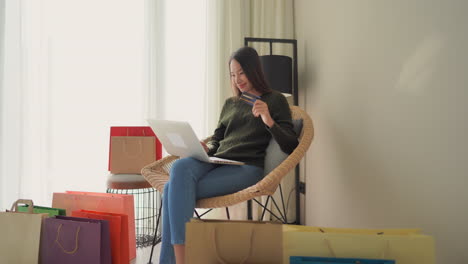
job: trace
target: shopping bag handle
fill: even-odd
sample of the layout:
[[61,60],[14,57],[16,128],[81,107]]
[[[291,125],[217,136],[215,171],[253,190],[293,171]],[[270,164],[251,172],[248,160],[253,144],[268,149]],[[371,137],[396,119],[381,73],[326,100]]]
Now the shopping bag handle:
[[32,214],[33,213],[33,209],[34,205],[33,206],[33,201],[28,199],[18,199],[18,200],[14,202],[10,210],[10,211],[15,212],[17,212],[18,206],[18,204],[24,204],[28,205],[28,213]]
[[135,158],[139,157],[139,156],[143,151],[143,146],[141,141],[138,141],[138,145],[139,149],[135,152],[135,154],[130,153],[127,149],[127,144],[123,144],[123,152],[127,154],[129,158]]
[[[229,264],[228,262],[221,257],[218,250],[218,246],[216,233],[216,227],[213,227],[213,231],[212,233],[214,246],[217,259],[219,263],[224,264]],[[249,259],[252,254],[253,243],[254,231],[254,230],[253,227],[250,233],[249,246],[249,251],[247,255],[239,264],[243,264]]]
[[63,252],[70,255],[76,253],[78,249],[79,238],[80,226],[78,227],[76,232],[75,235],[75,247],[73,250],[69,251],[67,251],[59,241],[60,234],[63,224],[60,224],[57,229],[57,233],[56,238],[54,242],[55,243],[58,245]]

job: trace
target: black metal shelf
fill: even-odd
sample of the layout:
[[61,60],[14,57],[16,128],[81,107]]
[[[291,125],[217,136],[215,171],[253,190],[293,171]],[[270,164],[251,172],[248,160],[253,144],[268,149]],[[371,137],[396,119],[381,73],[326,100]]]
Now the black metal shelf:
[[[273,44],[276,43],[290,44],[293,45],[293,83],[292,88],[293,104],[298,107],[298,73],[297,50],[297,40],[293,39],[283,39],[267,38],[263,38],[245,37],[244,40],[244,45],[247,46],[251,42],[260,42],[269,43],[270,49],[270,55],[273,55]],[[301,193],[305,194],[305,183],[300,181],[300,174],[299,165],[297,165],[295,169],[295,179],[296,201],[296,217],[295,224],[300,224],[300,195]],[[248,203],[248,215],[249,219],[252,219],[252,212],[251,214],[252,203],[250,200]]]
[[273,55],[273,43],[281,43],[292,44],[293,46],[293,82],[292,91],[293,101],[294,105],[298,106],[298,76],[297,49],[297,40],[293,39],[283,39],[263,38],[259,38],[247,37],[245,38],[244,39],[244,45],[247,46],[249,42],[265,42],[270,44],[270,55]]

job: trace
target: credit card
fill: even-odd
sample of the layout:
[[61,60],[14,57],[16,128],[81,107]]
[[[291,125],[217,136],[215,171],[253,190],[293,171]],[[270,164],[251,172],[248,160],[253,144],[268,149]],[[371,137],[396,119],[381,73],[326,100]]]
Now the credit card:
[[247,92],[243,92],[240,97],[241,100],[246,103],[252,106],[258,98],[259,100],[261,97]]

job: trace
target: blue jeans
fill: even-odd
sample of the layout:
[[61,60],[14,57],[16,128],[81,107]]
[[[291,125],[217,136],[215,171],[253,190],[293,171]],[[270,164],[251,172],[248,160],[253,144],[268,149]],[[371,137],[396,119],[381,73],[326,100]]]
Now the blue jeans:
[[172,167],[170,173],[170,180],[165,184],[163,195],[162,241],[160,259],[160,264],[170,264],[175,263],[175,257],[173,247],[174,244],[185,244],[185,223],[189,221],[192,217],[195,209],[196,200],[204,198],[213,197],[233,193],[255,184],[264,177],[264,173],[263,168],[250,165],[221,165],[202,162],[192,158],[183,158],[175,162]]

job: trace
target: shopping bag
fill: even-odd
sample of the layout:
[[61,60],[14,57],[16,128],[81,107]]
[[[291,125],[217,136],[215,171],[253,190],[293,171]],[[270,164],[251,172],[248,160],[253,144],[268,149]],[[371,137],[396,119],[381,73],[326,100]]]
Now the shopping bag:
[[152,162],[161,158],[162,156],[162,146],[157,138],[151,128],[146,126],[147,127],[111,127],[110,135],[109,154],[109,171],[114,174],[131,173],[140,174],[141,169]]
[[128,215],[128,233],[129,255],[130,259],[134,259],[136,256],[135,217],[134,208],[134,201],[132,195],[104,193],[86,192],[68,191],[64,193],[54,193],[52,207],[59,208],[64,208],[70,217],[73,211],[81,210],[81,209],[85,210],[105,212]]
[[129,256],[128,229],[128,216],[123,214],[117,214],[102,212],[84,210],[72,211],[72,216],[94,219],[108,220],[110,229],[110,234],[112,262],[114,264],[125,264],[130,261]]
[[282,229],[281,224],[269,222],[245,221],[197,220],[199,219],[194,219],[186,224],[186,243],[185,247],[186,258],[186,262],[195,264],[202,263],[207,264],[230,263],[266,263],[273,264],[282,262]]
[[374,229],[370,230],[360,229],[341,229],[337,228],[331,229],[335,233],[326,232],[327,228],[322,228],[298,226],[284,225],[283,234],[284,263],[288,263],[290,256],[307,256],[324,257],[347,258],[386,259],[394,260],[399,264],[412,264],[416,263],[435,264],[434,241],[431,236],[421,234],[418,229]]
[[80,264],[84,263],[91,264],[111,264],[109,221],[63,216],[55,216],[44,221],[44,228],[41,243],[41,259],[42,263],[53,264]]
[[[0,241],[0,263],[8,263],[23,264],[38,263],[39,259],[39,251],[41,235],[41,229],[42,221],[49,215],[45,214],[33,214],[33,202],[30,200],[17,200],[13,205],[9,212],[0,212],[0,232],[1,236]],[[28,213],[17,212],[18,204],[29,204]]]
[[[39,206],[34,206],[33,211],[35,213],[45,213],[49,215],[49,217],[55,216],[58,215],[66,215],[65,209],[47,207]],[[21,212],[27,212],[28,210],[28,205],[24,205],[22,206],[18,206],[18,211]]]
[[378,260],[373,259],[351,258],[336,258],[314,257],[300,257],[296,256],[294,257],[290,257],[290,264],[395,264],[395,260]]
[[320,227],[309,226],[295,225],[283,225],[283,232],[295,231],[296,232],[309,232],[332,233],[339,233],[354,234],[385,235],[402,235],[417,234],[421,234],[421,229],[415,228],[399,229],[393,228],[395,229],[369,229],[347,228]]
[[142,168],[156,160],[154,149],[155,141],[155,137],[111,137],[111,166],[110,171],[114,174],[123,174],[127,173],[140,174]]

